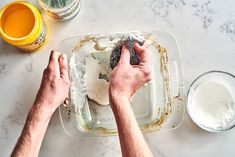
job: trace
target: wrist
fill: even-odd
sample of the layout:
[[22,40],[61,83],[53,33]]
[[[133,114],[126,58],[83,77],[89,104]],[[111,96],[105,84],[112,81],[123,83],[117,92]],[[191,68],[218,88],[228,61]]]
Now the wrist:
[[113,88],[111,85],[109,88],[109,95],[112,99],[112,96],[114,98],[118,97],[119,98],[130,100],[131,95],[130,97],[129,94],[130,96],[129,92],[128,92],[124,90],[122,90],[118,88]]
[[109,98],[112,100],[126,101],[130,101],[130,98],[126,95],[128,94],[122,93],[124,92],[114,91],[110,91],[109,94]]
[[124,94],[119,92],[111,91],[113,92],[109,92],[109,96],[110,102],[111,107],[114,108],[118,107],[119,108],[123,106],[126,106],[122,104],[130,103],[130,99]]
[[42,117],[49,118],[50,119],[53,114],[54,113],[56,109],[49,104],[45,102],[43,103],[41,103],[35,102],[31,109],[31,112],[33,112],[33,114],[40,116],[38,117]]

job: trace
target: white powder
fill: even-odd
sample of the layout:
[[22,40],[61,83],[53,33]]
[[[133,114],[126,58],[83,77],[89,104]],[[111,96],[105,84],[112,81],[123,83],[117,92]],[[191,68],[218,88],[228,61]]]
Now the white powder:
[[85,72],[85,79],[87,94],[89,98],[95,101],[101,105],[107,105],[109,104],[109,100],[108,93],[109,82],[103,79],[99,79],[99,74],[102,73],[103,69],[101,67],[95,59],[90,57],[87,57],[86,59]]
[[203,127],[212,130],[216,131],[221,130],[225,130],[231,127],[233,124],[235,114],[234,111],[235,111],[234,98],[230,91],[225,84],[221,83],[222,82],[210,81],[206,81],[208,82],[204,82],[197,87],[196,88],[193,92],[192,96],[188,98],[190,99],[187,101],[191,103],[188,107],[189,114],[190,114],[194,121]]

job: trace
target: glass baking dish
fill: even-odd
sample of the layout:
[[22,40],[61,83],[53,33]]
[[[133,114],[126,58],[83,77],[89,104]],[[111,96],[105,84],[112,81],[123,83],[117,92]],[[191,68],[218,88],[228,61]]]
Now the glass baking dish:
[[[59,108],[59,112],[63,128],[69,136],[78,137],[103,136],[117,135],[117,128],[114,117],[110,105],[101,105],[97,102],[92,100],[88,97],[85,81],[86,77],[85,75],[87,71],[86,66],[88,63],[87,59],[91,58],[97,61],[98,65],[104,69],[105,79],[108,83],[111,70],[109,66],[110,55],[117,42],[126,38],[133,38],[144,42],[150,51],[152,60],[152,71],[153,77],[151,81],[139,89],[133,97],[131,101],[132,108],[142,132],[151,132],[172,129],[178,127],[182,122],[184,115],[184,85],[182,77],[182,68],[181,59],[177,43],[174,37],[170,33],[156,31],[148,32],[135,32],[127,32],[103,34],[87,35],[69,38],[62,41],[59,47],[59,52],[64,53],[68,55],[69,69],[69,73],[71,82],[69,98],[69,105],[66,106],[62,105]],[[105,88],[100,90],[107,90]]]

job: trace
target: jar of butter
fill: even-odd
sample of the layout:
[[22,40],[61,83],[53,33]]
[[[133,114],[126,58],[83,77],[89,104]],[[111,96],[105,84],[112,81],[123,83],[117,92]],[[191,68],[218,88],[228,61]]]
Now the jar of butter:
[[43,19],[40,13],[36,7],[29,3],[21,1],[16,1],[18,2],[13,2],[6,5],[0,10],[0,34],[4,40],[10,44],[15,46],[25,51],[30,52],[36,51],[44,45],[46,41],[48,32],[46,24],[43,20]]

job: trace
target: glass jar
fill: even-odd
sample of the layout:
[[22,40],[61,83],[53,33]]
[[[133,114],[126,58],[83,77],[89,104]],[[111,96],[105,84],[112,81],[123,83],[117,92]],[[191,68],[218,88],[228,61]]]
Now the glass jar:
[[81,4],[80,0],[38,0],[39,3],[43,9],[47,12],[49,16],[53,17],[54,19],[61,20],[61,21],[70,19],[74,17],[79,12]]

